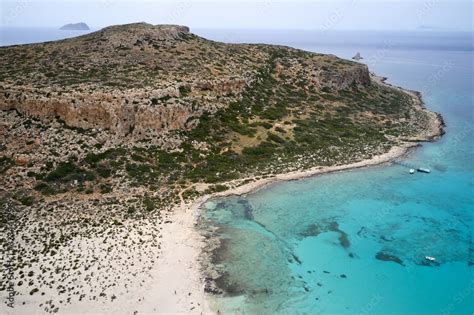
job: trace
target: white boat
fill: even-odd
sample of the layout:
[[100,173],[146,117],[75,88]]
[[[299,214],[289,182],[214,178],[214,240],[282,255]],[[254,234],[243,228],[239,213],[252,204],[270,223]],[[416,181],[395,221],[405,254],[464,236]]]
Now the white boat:
[[436,258],[429,256],[425,256],[425,259],[429,261],[436,261]]
[[415,173],[415,169],[410,169],[409,172],[410,174],[414,174]]
[[426,168],[418,168],[418,170],[417,168],[418,172],[429,173],[431,172],[430,169]]

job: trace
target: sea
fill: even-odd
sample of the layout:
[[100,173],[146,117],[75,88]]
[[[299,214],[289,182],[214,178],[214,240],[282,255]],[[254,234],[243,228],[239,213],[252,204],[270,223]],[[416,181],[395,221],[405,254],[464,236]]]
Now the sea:
[[[474,56],[473,33],[442,31],[379,31],[239,30],[191,29],[197,34],[209,39],[231,43],[261,43],[286,45],[314,52],[326,53],[349,59],[359,52],[372,73],[387,77],[389,83],[421,92],[427,108],[442,114],[447,126],[446,133],[438,142],[426,143],[396,163],[323,175],[296,181],[276,183],[250,194],[212,200],[203,205],[202,232],[210,231],[222,244],[213,254],[213,262],[223,275],[218,281],[226,290],[226,294],[212,298],[213,305],[220,314],[474,314],[474,140]],[[46,41],[81,35],[85,33],[42,28],[0,28],[0,46]],[[408,174],[411,167],[426,167],[432,171],[428,174],[422,173]]]

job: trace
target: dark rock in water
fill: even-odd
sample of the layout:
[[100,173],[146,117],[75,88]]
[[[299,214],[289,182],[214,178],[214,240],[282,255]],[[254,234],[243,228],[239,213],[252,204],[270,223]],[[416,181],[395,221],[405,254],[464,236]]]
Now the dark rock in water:
[[78,23],[73,23],[67,24],[61,27],[60,30],[90,30],[89,26],[85,23],[82,22]]
[[228,250],[229,242],[231,242],[227,239],[220,239],[218,247],[212,251],[211,259],[211,263],[215,265],[225,261],[226,257],[226,254]]
[[341,231],[341,233],[339,237],[339,241],[342,247],[346,248],[350,247],[350,242],[346,233]]
[[392,239],[387,238],[387,237],[383,235],[379,237],[381,238],[379,239],[381,239],[387,242],[392,242],[393,241],[393,237]]
[[320,287],[324,286],[322,284],[318,282],[317,285]]
[[297,264],[301,264],[301,260],[294,254],[291,254],[294,260],[295,260]]
[[222,201],[216,204],[216,209],[221,209],[226,208],[226,202]]
[[244,214],[245,219],[250,220],[254,220],[253,211],[253,209],[249,202],[245,199],[240,199],[236,202],[243,206]]
[[376,259],[383,261],[391,261],[399,264],[403,266],[405,266],[402,260],[398,257],[397,256],[382,252],[378,252],[375,257],[376,257]]
[[474,266],[474,262],[470,261],[469,260],[468,265],[469,267]]
[[344,274],[341,274],[340,277],[342,278],[346,278],[348,277]]
[[229,278],[228,280],[228,275],[229,274],[225,273],[218,278],[214,280],[216,287],[222,291],[226,296],[232,296],[230,297],[242,295],[246,292],[237,284],[238,283],[232,282]]
[[330,272],[325,270],[323,272],[327,274],[330,274]]
[[328,229],[331,231],[335,231],[335,232],[339,231],[339,226],[337,222],[333,221],[334,222],[330,222],[328,226]]
[[204,291],[207,293],[215,295],[219,295],[223,293],[219,288],[217,288],[213,278],[207,277],[205,280]]
[[237,200],[237,203],[242,204],[248,204],[248,201],[246,200],[247,199],[241,198]]
[[264,289],[252,290],[251,293],[253,295],[267,295],[271,292],[266,288],[262,288]]
[[351,258],[355,258],[355,255],[353,253],[349,253],[348,256]]
[[362,236],[364,233],[364,236],[367,232],[367,228],[365,227],[361,227],[357,233],[358,236]]
[[335,232],[339,233],[339,237],[338,237],[340,244],[343,248],[349,248],[350,246],[350,242],[347,233],[339,229],[339,226],[337,222],[331,222],[328,227],[329,230]]
[[300,235],[303,237],[314,237],[320,234],[321,232],[320,228],[315,224],[309,224],[306,229]]

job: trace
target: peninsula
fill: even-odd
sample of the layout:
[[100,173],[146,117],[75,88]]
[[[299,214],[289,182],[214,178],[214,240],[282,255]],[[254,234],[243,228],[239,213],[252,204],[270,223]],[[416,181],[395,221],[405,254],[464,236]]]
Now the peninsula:
[[[0,47],[0,205],[3,214],[1,228],[15,240],[8,250],[13,253],[10,272],[14,274],[15,305],[21,312],[118,312],[207,313],[206,292],[220,292],[209,273],[205,283],[200,265],[206,261],[200,254],[205,240],[193,227],[199,216],[199,203],[217,194],[245,193],[270,182],[298,178],[325,172],[386,162],[401,155],[419,142],[436,139],[442,132],[443,124],[439,115],[424,109],[419,94],[385,84],[384,80],[371,74],[366,65],[328,55],[308,52],[288,47],[257,44],[225,44],[201,38],[184,26],[139,24],[110,26],[84,36],[46,43]],[[10,285],[2,276],[0,291],[5,295]],[[0,305],[1,314],[6,306]]]

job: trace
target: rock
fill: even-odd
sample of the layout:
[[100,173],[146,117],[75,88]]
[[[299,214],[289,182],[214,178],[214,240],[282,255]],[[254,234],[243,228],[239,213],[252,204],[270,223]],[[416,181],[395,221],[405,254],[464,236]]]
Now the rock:
[[28,156],[24,155],[20,155],[15,158],[15,164],[19,166],[23,166],[29,163],[30,162],[30,158]]

